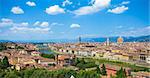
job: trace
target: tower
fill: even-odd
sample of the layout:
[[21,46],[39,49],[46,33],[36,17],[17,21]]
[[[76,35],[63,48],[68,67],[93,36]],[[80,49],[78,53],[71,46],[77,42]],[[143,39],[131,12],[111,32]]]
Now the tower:
[[117,43],[122,44],[123,42],[123,38],[121,36],[117,39]]
[[81,43],[81,37],[79,35],[78,42]]
[[109,46],[110,44],[109,37],[107,37],[106,44],[106,46]]

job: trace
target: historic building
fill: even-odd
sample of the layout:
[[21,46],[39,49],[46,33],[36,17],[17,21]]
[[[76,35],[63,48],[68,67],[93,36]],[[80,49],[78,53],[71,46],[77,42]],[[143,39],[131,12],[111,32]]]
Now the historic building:
[[124,40],[123,39],[121,36],[117,39],[117,43],[120,44],[122,44]]

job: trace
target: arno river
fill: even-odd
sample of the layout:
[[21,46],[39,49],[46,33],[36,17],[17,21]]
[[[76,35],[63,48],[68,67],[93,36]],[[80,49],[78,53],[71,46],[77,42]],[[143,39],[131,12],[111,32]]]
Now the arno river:
[[38,45],[39,50],[40,48],[39,52],[47,54],[51,54],[55,52],[52,52],[49,48],[48,50],[48,46],[40,45]]
[[38,51],[45,54],[53,54],[55,52],[50,51],[52,50],[47,49],[43,49]]

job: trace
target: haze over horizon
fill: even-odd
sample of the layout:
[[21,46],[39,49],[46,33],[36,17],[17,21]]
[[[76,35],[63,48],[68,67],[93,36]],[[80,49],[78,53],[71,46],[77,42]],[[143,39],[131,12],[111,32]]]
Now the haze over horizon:
[[14,0],[0,0],[0,40],[40,40],[61,39],[74,39],[78,37],[78,36],[89,37],[98,37],[119,36],[133,36],[150,35],[150,29],[149,6],[149,0],[20,0],[22,1]]

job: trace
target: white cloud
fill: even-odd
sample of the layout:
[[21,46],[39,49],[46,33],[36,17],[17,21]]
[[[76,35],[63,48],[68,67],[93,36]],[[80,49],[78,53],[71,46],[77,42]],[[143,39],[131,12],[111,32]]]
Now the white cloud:
[[16,26],[19,27],[24,26],[22,27],[26,26],[29,26],[29,23],[28,22],[16,23],[13,22],[12,26]]
[[108,12],[116,14],[120,14],[126,11],[127,9],[128,11],[128,7],[122,6],[118,7],[117,7],[113,9],[109,9]]
[[79,36],[89,38],[92,38],[90,37],[95,38],[99,36],[96,34],[84,34]]
[[99,7],[106,7],[110,4],[111,0],[94,0],[93,6],[101,8]]
[[11,26],[13,24],[13,20],[6,18],[2,18],[0,23],[0,27]]
[[23,14],[25,12],[18,6],[14,7],[11,9],[11,13],[12,12],[15,14]]
[[65,0],[62,5],[62,6],[71,5],[73,3],[68,0]]
[[13,20],[6,18],[2,18],[0,23],[0,27],[4,27],[9,26],[10,27],[15,26],[19,27],[17,26],[28,26],[30,24],[27,22],[17,23],[13,22]]
[[115,28],[119,29],[123,28],[123,26],[119,25],[121,26],[118,26]]
[[135,36],[146,35],[150,35],[150,26],[145,26],[147,27],[140,28],[136,28],[132,29],[122,32],[118,32],[115,34],[119,35],[130,36]]
[[48,14],[52,15],[56,15],[61,13],[65,13],[64,9],[60,7],[58,6],[60,5],[56,5],[52,6],[48,7],[50,8],[46,8],[45,12]]
[[65,25],[60,23],[54,22],[50,24],[52,25],[50,26],[57,26],[55,25],[59,26],[57,25],[61,26],[59,25]]
[[144,28],[150,32],[150,26],[148,26],[146,27]]
[[77,10],[76,9],[73,13],[77,15],[84,15],[94,13],[98,11],[97,7],[95,10],[93,6],[84,6],[86,7],[82,7]]
[[84,6],[72,12],[75,14],[78,15],[83,15],[95,13],[107,7],[108,5],[109,7],[109,5],[111,1],[112,0],[93,0],[89,3],[93,4],[90,6]]
[[41,24],[39,23],[41,22],[37,21],[32,25],[35,26],[39,26]]
[[14,32],[33,32],[40,33],[38,32],[43,33],[48,33],[50,30],[50,28],[41,28],[37,27],[35,28],[23,27],[17,27],[15,26],[9,29]]
[[42,27],[48,27],[49,25],[49,23],[47,22],[43,22],[39,25]]
[[53,26],[54,26],[58,24],[58,23],[55,22],[50,25]]
[[7,18],[2,18],[1,21],[4,22],[12,22],[12,20]]
[[37,5],[33,2],[29,1],[25,3],[29,6],[35,6]]
[[21,23],[21,26],[28,26],[30,24],[28,22],[25,22]]
[[78,24],[72,24],[71,23],[70,28],[80,28],[80,25]]
[[129,1],[123,1],[121,4],[123,5],[128,4],[131,2]]
[[43,22],[36,21],[33,25],[34,26],[47,27],[49,26],[49,23],[45,21]]
[[[27,22],[15,23],[15,21],[14,23],[12,19],[4,18],[2,18],[0,22],[0,27],[1,29],[5,27],[7,27],[7,32],[8,30],[9,29],[13,32],[22,32],[20,33],[24,32],[23,33],[29,32],[33,33],[31,32],[38,33],[54,33],[52,32],[50,27],[49,26],[48,28],[49,24],[48,22],[41,22],[41,23],[38,21],[33,24],[33,25],[37,26],[41,26],[39,27],[29,27],[29,23]],[[8,27],[9,25],[9,28]]]

